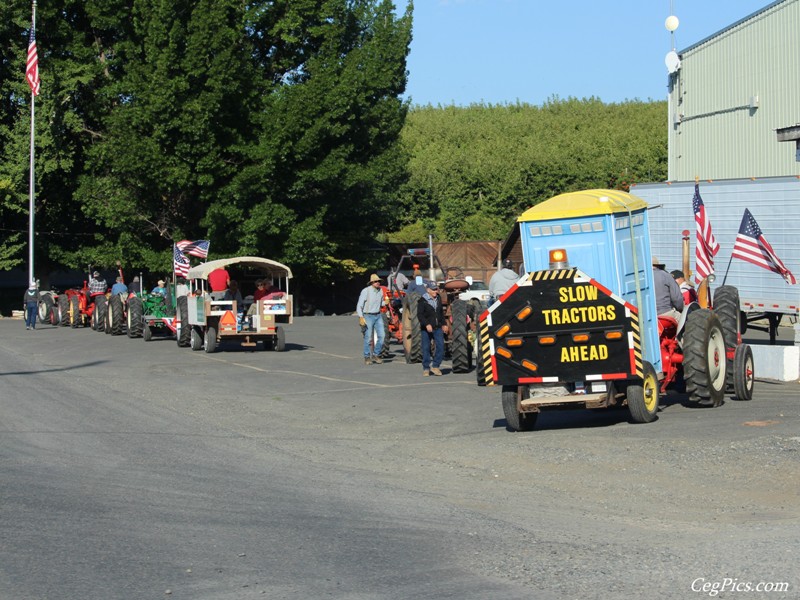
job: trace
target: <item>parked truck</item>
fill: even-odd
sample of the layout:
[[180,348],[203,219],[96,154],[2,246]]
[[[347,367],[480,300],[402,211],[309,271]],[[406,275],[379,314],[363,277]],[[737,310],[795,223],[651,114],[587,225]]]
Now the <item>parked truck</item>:
[[[749,209],[775,252],[789,270],[800,277],[800,177],[772,177],[759,179],[700,180],[697,184],[714,235],[721,248],[715,259],[716,283],[734,286],[739,292],[743,333],[751,322],[766,319],[771,343],[775,343],[779,324],[783,318],[797,318],[800,307],[800,285],[788,285],[780,275],[738,259],[729,260],[745,209]],[[681,249],[676,243],[686,230],[692,244],[691,260],[694,264],[695,227],[692,201],[696,181],[637,184],[630,191],[650,204],[650,227],[652,252],[671,269],[682,269]]]

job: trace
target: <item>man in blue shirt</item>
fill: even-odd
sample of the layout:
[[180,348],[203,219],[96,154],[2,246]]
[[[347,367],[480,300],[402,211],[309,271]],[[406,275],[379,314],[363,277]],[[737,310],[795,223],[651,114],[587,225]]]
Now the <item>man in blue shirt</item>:
[[124,282],[123,278],[119,275],[111,289],[111,295],[127,295],[128,289]]

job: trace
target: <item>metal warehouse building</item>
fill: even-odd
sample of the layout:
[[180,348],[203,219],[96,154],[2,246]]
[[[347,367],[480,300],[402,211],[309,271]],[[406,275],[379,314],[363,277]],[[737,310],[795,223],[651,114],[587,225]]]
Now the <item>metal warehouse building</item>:
[[679,52],[669,77],[669,180],[720,179],[800,175],[800,141],[795,142],[800,131],[800,0],[780,0],[770,4],[711,36]]

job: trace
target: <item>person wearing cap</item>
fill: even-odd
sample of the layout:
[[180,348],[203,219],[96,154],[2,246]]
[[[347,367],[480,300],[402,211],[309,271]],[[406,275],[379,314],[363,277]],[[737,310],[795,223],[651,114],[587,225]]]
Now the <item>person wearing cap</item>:
[[684,300],[684,305],[688,305],[692,302],[697,301],[698,298],[695,289],[686,280],[683,271],[679,270],[674,270],[670,273],[678,285]]
[[489,284],[489,291],[492,303],[499,298],[509,290],[518,280],[520,276],[514,271],[514,265],[512,260],[507,258],[502,262],[503,268],[492,275]]
[[163,280],[158,280],[157,285],[152,289],[151,294],[155,294],[160,295],[166,298],[167,294],[166,286],[166,282]]
[[[377,274],[371,274],[368,285],[360,293],[356,308],[360,324],[364,330],[363,353],[365,366],[374,363],[379,364],[383,362],[380,356],[380,352],[383,347],[385,335],[381,313],[381,310],[385,303],[385,296],[381,286],[381,280]],[[374,334],[378,334],[373,353],[371,345]]]
[[665,265],[658,260],[654,255],[652,258],[653,278],[653,284],[656,303],[656,310],[658,315],[669,316],[678,320],[684,307],[684,300],[680,289],[674,278],[665,270]]
[[26,330],[36,329],[36,316],[38,312],[38,305],[40,298],[37,282],[35,280],[31,280],[29,286],[24,295],[24,302],[26,319]]
[[[439,368],[444,357],[444,335],[448,329],[446,323],[442,302],[439,296],[439,288],[436,282],[428,281],[426,285],[426,291],[419,300],[418,311],[418,318],[421,329],[421,335],[423,376],[428,376],[432,374],[441,377],[442,373]],[[433,357],[431,357],[431,340],[435,345]]]
[[94,271],[88,283],[88,288],[90,296],[91,295],[99,293],[105,293],[108,287],[106,281],[100,274],[98,271]]

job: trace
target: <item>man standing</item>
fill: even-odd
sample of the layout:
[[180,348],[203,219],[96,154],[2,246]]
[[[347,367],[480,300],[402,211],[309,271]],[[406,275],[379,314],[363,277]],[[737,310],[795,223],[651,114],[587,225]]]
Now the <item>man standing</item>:
[[519,280],[519,275],[513,269],[514,265],[512,259],[505,259],[503,262],[503,268],[492,276],[489,283],[489,290],[492,303],[499,298]]
[[[444,334],[447,330],[442,303],[439,297],[439,289],[437,283],[433,281],[429,281],[426,286],[427,290],[419,300],[418,317],[421,329],[422,356],[423,376],[428,376],[432,374],[441,377],[442,373],[439,367],[444,357]],[[431,360],[431,340],[435,345],[433,360]]]
[[657,258],[653,256],[652,261],[654,289],[657,313],[659,315],[670,316],[678,320],[684,307],[684,301],[679,287],[675,280],[670,274],[665,271],[665,265],[659,262]]
[[[374,363],[379,364],[383,362],[379,355],[384,343],[384,330],[381,309],[385,302],[384,294],[381,288],[381,281],[377,274],[371,274],[369,285],[362,290],[357,303],[356,312],[359,318],[360,325],[365,328],[364,335],[363,352],[365,366]],[[374,333],[378,333],[374,348],[374,354],[371,346]]]
[[38,312],[38,305],[40,297],[37,284],[35,280],[31,280],[30,284],[24,295],[24,301],[26,321],[26,330],[35,329],[36,321],[36,316]]

